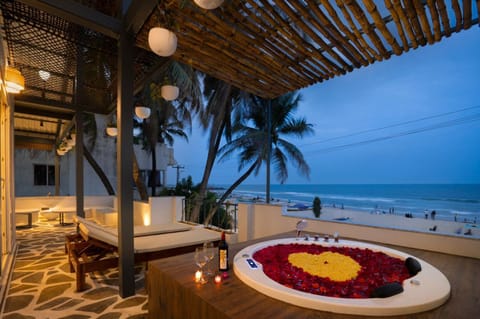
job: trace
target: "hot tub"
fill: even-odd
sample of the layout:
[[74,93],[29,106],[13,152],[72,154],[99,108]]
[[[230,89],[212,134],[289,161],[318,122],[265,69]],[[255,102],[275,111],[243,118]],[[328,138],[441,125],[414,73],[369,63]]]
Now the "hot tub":
[[[421,312],[435,308],[446,302],[450,294],[450,285],[448,279],[437,269],[428,263],[420,259],[402,252],[382,246],[356,241],[339,240],[339,242],[330,241],[326,242],[322,240],[314,241],[311,237],[309,240],[293,238],[287,238],[262,242],[246,247],[236,254],[233,261],[234,273],[246,284],[260,292],[273,298],[302,307],[337,313],[378,316],[399,315]],[[387,298],[369,298],[359,299],[328,297],[299,291],[279,284],[265,275],[261,264],[253,259],[254,253],[266,247],[281,244],[290,244],[293,243],[333,246],[334,245],[360,248],[383,252],[387,254],[404,260],[408,257],[413,257],[420,263],[422,270],[414,276],[403,282],[403,292]]]

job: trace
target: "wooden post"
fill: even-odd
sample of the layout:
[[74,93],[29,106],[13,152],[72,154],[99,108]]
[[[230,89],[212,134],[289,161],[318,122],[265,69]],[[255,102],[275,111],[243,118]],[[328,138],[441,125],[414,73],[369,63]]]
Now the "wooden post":
[[76,138],[75,146],[76,164],[76,205],[77,215],[84,218],[85,217],[84,206],[84,179],[83,150],[83,112],[77,111],[75,116]]
[[267,153],[267,158],[266,163],[267,161],[266,174],[266,203],[270,203],[270,175],[271,153],[271,142],[272,144],[271,135],[271,109],[272,105],[271,98],[268,102],[267,113],[267,148],[268,146]]
[[119,295],[124,298],[135,294],[134,269],[133,230],[133,185],[132,181],[133,171],[133,87],[133,50],[134,39],[132,35],[122,28],[119,39],[118,56],[117,108],[117,123],[118,127],[117,144],[117,155],[118,223],[119,278]]

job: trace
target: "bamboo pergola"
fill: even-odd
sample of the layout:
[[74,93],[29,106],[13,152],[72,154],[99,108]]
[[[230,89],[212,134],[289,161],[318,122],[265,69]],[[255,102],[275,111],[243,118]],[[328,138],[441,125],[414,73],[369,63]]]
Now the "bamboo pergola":
[[[262,97],[271,98],[343,75],[354,70],[439,41],[478,23],[480,0],[278,0],[225,0],[221,7],[214,10],[202,10],[191,0],[141,0],[144,19],[137,19],[130,31],[135,35],[137,49],[135,53],[135,80],[137,86],[142,84],[153,68],[169,59],[158,57],[150,51],[147,41],[149,29],[155,25],[172,28],[178,37],[178,48],[172,58],[234,85],[239,88]],[[48,0],[13,0],[0,2],[4,33],[3,37],[8,47],[7,60],[21,70],[26,79],[26,89],[18,99],[20,106],[31,103],[71,108],[80,106],[83,110],[104,113],[111,112],[116,96],[116,84],[117,30],[96,31],[70,20]],[[60,5],[91,9],[100,16],[99,21],[105,19],[120,23],[118,0],[66,0]],[[89,81],[88,75],[78,74],[78,54],[87,50],[103,58],[97,68],[109,68],[105,81]],[[51,73],[47,88],[37,74],[40,69]]]
[[270,98],[342,75],[375,62],[389,59],[393,55],[400,55],[412,49],[435,43],[444,38],[478,23],[480,1],[408,0],[386,0],[382,1],[366,0],[321,0],[309,1],[267,0],[225,1],[221,7],[211,11],[200,9],[191,1],[171,1],[161,1],[137,35],[137,46],[148,49],[147,38],[149,29],[154,26],[172,26],[178,37],[178,48],[174,58],[247,91],[266,98]]

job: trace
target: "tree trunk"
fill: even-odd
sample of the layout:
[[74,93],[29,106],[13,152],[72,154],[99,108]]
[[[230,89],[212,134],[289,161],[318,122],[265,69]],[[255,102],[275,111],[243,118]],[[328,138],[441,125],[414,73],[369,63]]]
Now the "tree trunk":
[[214,142],[209,149],[207,159],[205,166],[202,180],[199,186],[199,190],[197,194],[194,199],[194,205],[192,213],[192,221],[197,221],[200,214],[200,209],[204,200],[207,189],[209,179],[218,151],[220,145],[221,139],[225,125],[223,124],[216,133],[216,137]]
[[238,186],[246,179],[247,179],[257,166],[261,164],[261,159],[255,161],[249,169],[241,176],[227,189],[209,212],[205,220],[205,225],[207,225],[211,220],[218,209],[223,203]]
[[140,171],[138,165],[138,164],[135,153],[133,155],[133,179],[139,193],[140,199],[143,201],[148,201],[148,194],[147,189],[143,181],[140,176]]
[[156,192],[156,184],[157,180],[156,167],[156,147],[154,143],[151,147],[152,148],[151,152],[152,156],[152,166],[151,170],[150,179],[151,195],[152,197],[155,196]]
[[102,169],[88,150],[84,144],[83,145],[83,150],[84,156],[95,172],[100,179],[106,190],[109,195],[115,195],[115,192],[112,186],[107,177]]

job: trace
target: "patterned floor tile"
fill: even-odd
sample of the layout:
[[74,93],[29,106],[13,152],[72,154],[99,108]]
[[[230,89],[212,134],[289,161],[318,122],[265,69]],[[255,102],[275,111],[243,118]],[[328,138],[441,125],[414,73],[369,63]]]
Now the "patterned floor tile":
[[16,234],[18,247],[13,271],[1,314],[1,318],[8,319],[32,319],[36,318],[49,319],[88,319],[92,318],[109,319],[139,319],[146,318],[148,297],[144,287],[144,267],[140,264],[135,270],[136,295],[122,299],[118,293],[118,269],[112,269],[108,271],[92,273],[87,276],[86,282],[89,289],[82,292],[75,292],[75,274],[69,272],[68,260],[64,250],[64,236],[75,231],[74,226],[60,226],[54,222],[40,221],[35,227],[28,229],[18,229]]

